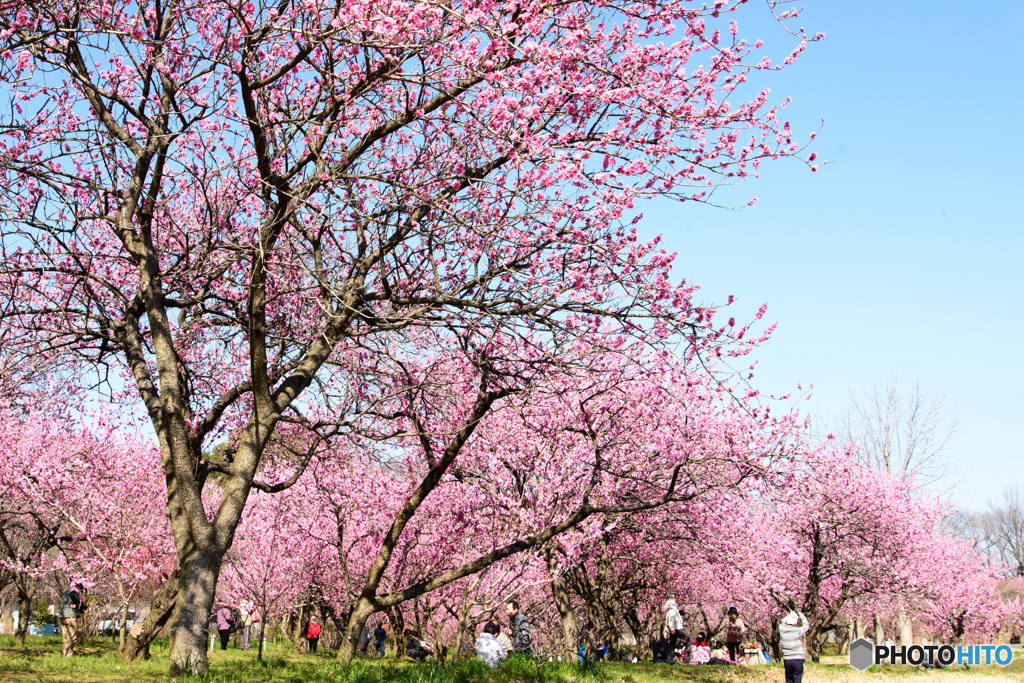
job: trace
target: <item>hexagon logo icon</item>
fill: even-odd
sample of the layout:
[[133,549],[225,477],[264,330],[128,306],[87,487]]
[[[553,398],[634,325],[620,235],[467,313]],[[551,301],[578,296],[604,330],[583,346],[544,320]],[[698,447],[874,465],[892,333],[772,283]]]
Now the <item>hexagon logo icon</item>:
[[849,652],[849,664],[860,671],[864,671],[874,664],[874,643],[866,638],[859,638],[850,645]]

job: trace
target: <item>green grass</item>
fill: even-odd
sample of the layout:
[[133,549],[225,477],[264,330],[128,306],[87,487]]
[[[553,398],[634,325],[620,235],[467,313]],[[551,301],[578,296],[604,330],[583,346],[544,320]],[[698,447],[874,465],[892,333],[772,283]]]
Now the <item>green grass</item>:
[[[541,662],[513,656],[494,671],[471,658],[442,665],[432,662],[416,664],[407,661],[360,659],[348,665],[337,662],[332,651],[313,655],[296,653],[290,643],[268,649],[263,662],[256,662],[256,652],[243,652],[233,647],[224,652],[216,650],[210,655],[211,673],[205,678],[178,677],[174,683],[220,682],[224,683],[646,683],[781,683],[783,674],[781,665],[754,667],[674,666],[620,663],[603,663],[589,668],[575,663]],[[18,646],[11,636],[0,636],[0,681],[15,683],[43,681],[50,683],[111,683],[123,681],[168,681],[167,640],[158,640],[151,649],[152,660],[126,665],[117,659],[111,639],[98,639],[77,648],[74,659],[60,658],[60,636],[28,637],[25,646]],[[806,663],[805,682],[882,683],[892,680],[927,677],[930,683],[956,683],[970,679],[981,679],[976,683],[1024,682],[1024,654],[1019,649],[1010,667],[955,667],[941,671],[927,671],[908,666],[880,667],[861,674],[848,666],[844,656],[825,657],[822,664]]]

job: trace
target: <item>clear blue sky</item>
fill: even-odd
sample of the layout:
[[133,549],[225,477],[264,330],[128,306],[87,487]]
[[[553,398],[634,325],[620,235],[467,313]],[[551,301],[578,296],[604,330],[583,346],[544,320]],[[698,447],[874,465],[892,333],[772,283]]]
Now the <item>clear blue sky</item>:
[[[765,391],[784,393],[799,383],[815,385],[811,409],[830,417],[847,410],[851,394],[897,374],[905,386],[919,380],[923,389],[943,397],[961,419],[951,457],[962,484],[954,500],[963,507],[980,507],[1007,484],[1024,483],[1024,452],[1018,430],[1024,405],[1024,364],[1022,360],[1024,225],[1024,142],[1019,131],[1024,108],[1024,59],[1017,43],[1024,32],[1024,4],[1003,0],[982,5],[915,1],[888,5],[806,0],[800,22],[811,32],[827,33],[784,73],[770,79],[774,99],[793,96],[787,115],[799,140],[826,121],[812,149],[830,163],[814,174],[798,162],[767,165],[761,179],[750,181],[729,195],[736,205],[757,194],[760,203],[739,212],[659,201],[644,207],[644,236],[663,233],[668,250],[679,252],[675,274],[701,284],[708,303],[736,294],[735,316],[749,320],[761,302],[769,303],[767,318],[780,324],[770,344],[758,353],[760,364],[755,383]],[[795,41],[764,19],[765,10],[755,1],[736,14],[742,36],[764,39],[773,57],[786,54]]]

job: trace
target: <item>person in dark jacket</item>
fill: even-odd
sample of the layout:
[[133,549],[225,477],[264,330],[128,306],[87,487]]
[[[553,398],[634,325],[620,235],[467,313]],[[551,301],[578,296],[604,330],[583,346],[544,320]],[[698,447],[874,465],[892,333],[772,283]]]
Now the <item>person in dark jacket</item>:
[[431,647],[420,638],[418,633],[411,629],[405,629],[404,634],[406,638],[406,655],[416,661],[424,661],[432,652]]
[[82,583],[77,583],[62,594],[59,616],[60,631],[62,636],[62,657],[72,657],[79,633],[79,620],[86,607],[84,596],[84,587]]
[[675,664],[675,653],[672,648],[669,629],[664,626],[659,637],[651,643],[652,657],[652,663]]
[[506,613],[510,620],[512,632],[513,652],[530,656],[532,656],[532,647],[531,626],[526,616],[520,611],[520,607],[518,601],[510,601],[507,605]]
[[373,638],[377,656],[379,658],[383,658],[386,638],[386,632],[383,626],[383,622],[375,627],[373,631]]

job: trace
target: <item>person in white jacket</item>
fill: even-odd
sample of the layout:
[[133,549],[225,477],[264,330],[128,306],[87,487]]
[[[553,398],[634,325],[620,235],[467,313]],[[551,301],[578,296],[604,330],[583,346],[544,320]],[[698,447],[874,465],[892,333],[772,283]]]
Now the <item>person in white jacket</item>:
[[792,610],[782,621],[779,625],[780,642],[784,666],[786,683],[801,683],[802,679],[804,660],[804,650],[801,638],[809,629],[808,619],[802,614]]
[[669,599],[664,603],[665,621],[665,627],[669,632],[670,647],[674,653],[677,650],[681,643],[686,644],[688,639],[685,633],[683,619],[677,603],[676,599]]
[[476,640],[474,648],[478,659],[492,668],[497,667],[498,663],[507,657],[507,650],[502,646],[497,637],[501,629],[493,622],[488,622],[485,626],[482,633]]

